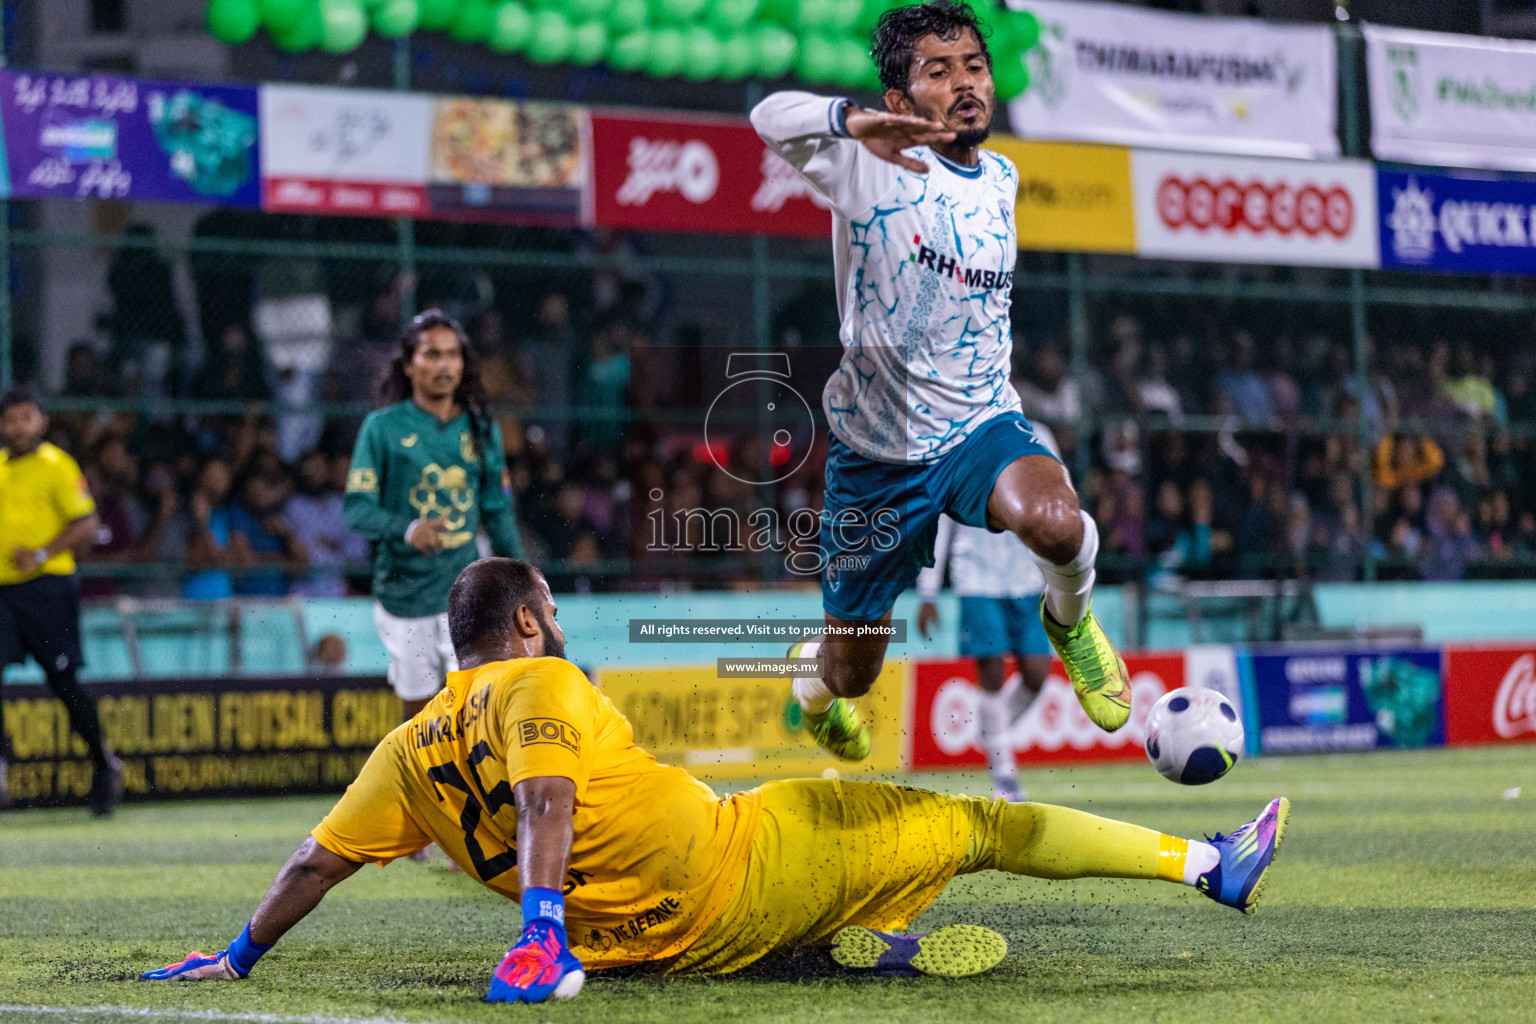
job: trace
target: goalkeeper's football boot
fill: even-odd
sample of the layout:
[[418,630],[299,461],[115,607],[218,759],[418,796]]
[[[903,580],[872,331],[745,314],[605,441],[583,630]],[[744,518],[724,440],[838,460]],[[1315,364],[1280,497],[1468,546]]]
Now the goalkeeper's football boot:
[[1107,732],[1115,732],[1129,720],[1131,706],[1131,682],[1127,667],[1108,639],[1090,608],[1075,626],[1067,628],[1054,620],[1041,597],[1040,616],[1046,632],[1065,670],[1083,710],[1094,724]]
[[1283,797],[1271,801],[1260,815],[1228,835],[1218,834],[1208,840],[1220,853],[1219,865],[1199,876],[1195,887],[1217,902],[1251,915],[1255,913],[1264,891],[1268,874],[1284,836],[1290,808],[1289,800]]
[[1003,960],[1007,951],[1006,938],[991,929],[969,924],[958,924],[944,927],[925,935],[899,935],[858,926],[843,928],[834,938],[831,953],[833,960],[843,967],[875,971],[886,976],[909,976],[924,974],[953,978],[970,976],[990,970]]

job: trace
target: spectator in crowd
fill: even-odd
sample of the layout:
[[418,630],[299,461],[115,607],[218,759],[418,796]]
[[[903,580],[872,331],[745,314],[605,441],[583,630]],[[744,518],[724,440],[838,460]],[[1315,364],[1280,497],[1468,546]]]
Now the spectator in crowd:
[[[84,461],[84,472],[90,491],[95,498],[98,518],[96,534],[84,560],[99,563],[122,564],[144,560],[141,542],[148,524],[145,512],[137,497],[138,463],[123,439],[115,434],[108,434],[100,439],[90,448]],[[109,577],[86,577],[81,580],[80,589],[82,598],[101,598],[115,596],[120,589],[117,579]]]
[[1431,437],[1388,434],[1381,439],[1375,450],[1373,460],[1373,477],[1375,486],[1390,491],[1412,484],[1421,484],[1432,480],[1441,472],[1445,461],[1443,451]]
[[1454,491],[1443,486],[1431,495],[1427,517],[1427,550],[1422,572],[1422,579],[1442,581],[1458,580],[1464,577],[1467,563],[1477,557],[1479,549],[1472,532],[1470,517],[1463,509]]
[[108,270],[107,285],[112,302],[110,363],[133,394],[159,395],[175,392],[172,371],[185,347],[186,333],[172,282],[171,268],[154,247],[155,231],[149,224],[130,224],[125,233],[125,243],[116,253]]
[[1274,409],[1268,387],[1262,375],[1256,371],[1255,340],[1247,330],[1239,330],[1234,337],[1228,366],[1218,373],[1216,380],[1216,390],[1224,411],[1250,424],[1268,424],[1274,417]]
[[179,521],[169,524],[166,539],[171,546],[168,560],[184,562],[196,572],[186,578],[182,586],[182,596],[190,600],[214,600],[234,596],[233,583],[227,568],[236,563],[238,551],[231,551],[230,509],[228,505],[232,482],[230,465],[221,459],[211,459],[202,466],[184,509],[178,509]]
[[323,451],[315,450],[306,454],[299,463],[297,492],[289,498],[282,515],[291,527],[293,540],[310,570],[308,577],[293,586],[292,593],[309,597],[341,597],[348,591],[341,569],[345,566],[366,563],[371,555],[369,542],[348,527],[344,516],[342,488],[335,485],[331,460]]
[[209,400],[234,400],[246,402],[266,402],[272,397],[269,373],[259,345],[252,337],[246,325],[240,322],[230,322],[223,326],[192,386],[192,397]]

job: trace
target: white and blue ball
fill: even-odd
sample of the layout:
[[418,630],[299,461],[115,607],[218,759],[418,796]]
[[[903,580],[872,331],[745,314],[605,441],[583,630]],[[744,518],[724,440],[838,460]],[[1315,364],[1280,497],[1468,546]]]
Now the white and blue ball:
[[1185,687],[1170,691],[1156,702],[1147,717],[1145,747],[1148,758],[1160,774],[1172,781],[1186,785],[1208,784],[1226,775],[1240,758],[1244,747],[1244,731],[1240,717],[1230,701],[1217,690]]

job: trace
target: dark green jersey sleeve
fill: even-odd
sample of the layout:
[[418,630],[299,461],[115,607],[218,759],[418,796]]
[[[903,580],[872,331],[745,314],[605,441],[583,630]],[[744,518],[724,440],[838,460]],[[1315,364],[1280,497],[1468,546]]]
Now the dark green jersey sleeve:
[[344,504],[345,518],[349,528],[372,542],[401,539],[416,516],[387,509],[381,500],[390,441],[382,418],[377,412],[365,420],[355,446],[348,476]]
[[514,513],[513,500],[505,478],[506,470],[502,435],[498,424],[492,421],[482,457],[482,477],[479,489],[481,524],[491,541],[493,552],[501,557],[524,558],[524,550]]

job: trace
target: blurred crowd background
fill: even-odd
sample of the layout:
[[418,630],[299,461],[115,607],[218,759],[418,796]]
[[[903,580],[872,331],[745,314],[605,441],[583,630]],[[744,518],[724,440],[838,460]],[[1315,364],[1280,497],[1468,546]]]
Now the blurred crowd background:
[[[779,560],[713,549],[700,532],[687,551],[657,549],[651,523],[689,510],[820,509],[825,433],[801,468],[770,487],[741,483],[714,463],[753,458],[751,429],[703,447],[704,415],[717,386],[697,378],[703,349],[749,345],[750,280],[660,271],[653,236],[424,224],[421,243],[549,255],[549,261],[482,268],[451,261],[414,270],[359,260],[271,258],[162,246],[149,224],[130,223],[109,252],[92,333],[73,342],[52,381],[22,340],[18,376],[42,386],[52,412],[51,439],[80,459],[102,510],[102,532],[86,558],[86,595],[217,597],[365,594],[369,547],[345,528],[341,497],[352,440],[397,347],[403,305],[440,306],[464,322],[504,434],[519,523],[533,555],[563,590],[806,584]],[[1354,352],[1347,307],[1322,303],[1094,292],[1081,365],[1075,366],[1066,296],[1023,278],[1014,295],[1015,381],[1027,416],[1051,424],[1103,536],[1103,577],[1163,586],[1181,579],[1454,579],[1536,575],[1536,350],[1528,344],[1529,316],[1405,307],[1374,308],[1365,351]],[[806,262],[805,273],[777,284],[769,333],[774,349],[835,352],[838,317],[826,252],[808,244],[788,255]],[[213,211],[194,224],[192,238],[302,237],[362,241],[389,224]],[[1328,286],[1327,272],[1136,263],[1100,266],[1105,273],[1178,274]],[[1023,262],[1046,274],[1060,257],[1032,255]]]

